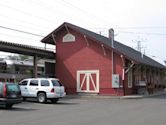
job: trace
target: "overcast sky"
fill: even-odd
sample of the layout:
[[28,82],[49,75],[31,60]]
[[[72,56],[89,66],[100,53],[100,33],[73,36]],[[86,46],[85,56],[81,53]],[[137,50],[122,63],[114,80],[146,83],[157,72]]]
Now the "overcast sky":
[[[115,32],[115,40],[132,47],[135,48],[137,47],[137,41],[141,41],[142,49],[147,55],[161,61],[166,60],[166,9],[166,0],[0,0],[0,40],[42,47],[44,47],[44,45],[40,43],[41,39],[64,22],[68,22],[85,28],[103,35],[108,36],[108,28],[114,28]],[[35,36],[12,31],[2,28],[2,26],[36,34],[41,36]]]

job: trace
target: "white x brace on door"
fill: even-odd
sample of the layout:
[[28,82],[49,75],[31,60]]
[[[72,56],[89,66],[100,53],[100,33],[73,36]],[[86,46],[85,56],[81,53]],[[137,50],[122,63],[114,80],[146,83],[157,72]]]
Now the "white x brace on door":
[[77,92],[83,92],[94,93],[98,93],[99,91],[99,70],[81,70],[77,71]]

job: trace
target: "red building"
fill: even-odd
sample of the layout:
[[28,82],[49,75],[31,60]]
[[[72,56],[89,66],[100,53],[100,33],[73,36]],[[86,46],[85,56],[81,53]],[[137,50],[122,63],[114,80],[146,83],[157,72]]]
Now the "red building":
[[44,43],[56,45],[56,53],[55,57],[56,61],[55,76],[60,79],[66,88],[67,93],[73,94],[78,93],[91,93],[113,95],[126,95],[131,94],[142,93],[146,92],[147,85],[149,88],[153,88],[153,92],[163,88],[165,80],[165,75],[164,77],[166,67],[150,58],[131,48],[118,42],[113,39],[113,34],[114,33],[110,34],[110,38],[108,38],[90,31],[75,25],[67,23],[64,23],[44,38],[42,41]]

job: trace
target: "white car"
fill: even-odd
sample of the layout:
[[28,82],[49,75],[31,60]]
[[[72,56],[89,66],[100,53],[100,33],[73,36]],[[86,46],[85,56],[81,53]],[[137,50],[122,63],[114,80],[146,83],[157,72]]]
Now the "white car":
[[64,86],[63,87],[61,83],[60,83],[58,79],[54,78],[28,78],[23,80],[19,83],[23,99],[25,100],[27,98],[37,98],[38,102],[43,103],[44,103],[49,99],[54,103],[56,103],[59,99],[60,98],[64,97],[66,94]]

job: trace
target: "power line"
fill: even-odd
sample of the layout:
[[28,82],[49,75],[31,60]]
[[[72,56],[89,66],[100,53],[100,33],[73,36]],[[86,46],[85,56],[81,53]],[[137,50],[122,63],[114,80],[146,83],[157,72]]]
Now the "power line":
[[24,24],[18,23],[10,22],[10,19],[9,21],[5,19],[1,20],[1,23],[7,24],[6,23],[10,26],[14,26],[12,25],[22,28],[26,29],[24,28],[29,29],[35,31],[44,31],[42,32],[46,31],[43,29],[35,28],[34,26],[32,27],[29,26]]
[[[115,30],[116,31],[116,34],[124,33],[124,34],[142,34],[142,35],[156,35],[156,36],[166,36],[166,33],[135,32],[135,31],[123,31],[123,30]],[[96,29],[97,31],[94,32],[99,32],[100,33],[100,32],[108,32],[108,30],[109,28],[89,28],[89,29]],[[114,29],[116,29],[114,28]],[[97,30],[97,29],[99,29]],[[156,27],[157,28],[157,27]],[[126,30],[127,30],[127,29]],[[98,31],[99,30],[99,31]]]
[[[29,24],[30,25],[37,26],[41,27],[41,25],[40,25],[33,23],[22,20],[16,18],[10,17],[6,15],[1,15],[0,13],[0,16],[4,17],[11,20],[11,19],[22,23]],[[42,25],[43,26],[42,27],[46,28],[50,28],[51,27],[47,27]]]
[[[37,2],[37,5],[43,8],[45,8],[49,11],[54,14],[53,12],[56,10],[52,9],[53,8],[57,9],[53,6],[52,8],[52,5],[55,5],[53,4],[52,3],[50,7],[50,3],[49,5],[48,2],[44,2],[42,1],[38,2],[36,1],[32,1],[36,4]],[[59,2],[63,2],[63,7],[65,8],[64,5],[69,8],[70,8],[71,12],[72,10],[73,12],[73,8],[78,10],[81,11],[79,7],[78,9],[78,7],[73,5],[68,2],[60,0],[58,2],[57,0],[55,4],[59,4],[62,5],[62,3]],[[65,14],[65,19],[67,16],[70,20],[71,19],[74,17],[70,14],[68,14],[69,10],[67,13],[63,11],[59,10],[58,10],[61,14],[62,15],[64,16]],[[91,22],[93,25],[94,23],[94,21],[90,20],[88,20],[82,17],[83,16],[80,17],[76,15],[77,17],[77,21],[79,18],[82,22],[83,21],[87,22],[87,20],[89,24]],[[72,13],[72,14],[76,14],[77,13]],[[75,12],[75,9],[74,11]],[[94,18],[94,15],[93,16]]]
[[166,26],[147,26],[143,27],[139,26],[141,27],[115,27],[115,29],[125,29],[123,30],[130,29],[166,29]]
[[[69,6],[68,4],[67,6],[65,5],[67,4],[60,0],[60,1],[52,1],[55,3],[50,4],[46,1],[45,3],[45,1],[41,1],[31,0],[30,2],[40,7],[41,8],[43,8],[53,15],[55,15],[55,9],[56,9],[56,13],[59,14],[59,12],[61,16],[59,17],[62,17],[57,19],[63,19],[64,21],[63,17],[65,17],[65,21],[67,16],[69,20],[70,19],[73,19],[73,17],[77,16],[77,20],[79,20],[83,21],[87,23],[88,21],[88,23],[92,22],[90,23],[94,24],[94,21],[88,20],[84,18],[81,16],[80,17],[74,14],[76,14],[75,12],[71,14],[67,14],[71,11],[64,11],[64,9],[62,10],[57,8],[57,10],[55,7],[56,4],[58,7],[58,3],[61,7],[63,5],[63,9],[64,8],[69,7],[72,12],[73,8],[71,10],[71,5]],[[62,5],[62,3],[61,2],[63,2],[64,3]]]
[[[78,6],[76,6],[70,3],[71,3],[64,0],[61,0],[64,3],[71,7],[74,8],[85,14],[84,13],[94,18],[96,18],[97,20],[101,20],[103,22],[103,21],[110,24],[110,22],[106,20],[105,20],[102,18],[96,16],[97,16],[91,13],[89,13],[89,11],[86,11],[86,10],[79,8]],[[96,20],[95,21],[96,21]]]
[[[53,6],[51,6],[47,3],[49,2],[38,1],[34,0],[36,1],[31,0],[31,3],[33,3],[42,8],[43,8],[48,11],[52,13],[52,14],[56,14],[53,12],[55,11],[54,9],[55,9],[57,9]],[[65,17],[68,16],[66,17],[72,18],[72,16],[70,16],[64,12],[62,11],[56,10],[56,11],[59,11],[60,13],[64,13],[60,15],[65,15]],[[53,10],[52,7],[53,8],[54,8]],[[57,3],[57,2],[56,1],[56,3]],[[53,3],[53,5],[54,5],[54,4]],[[43,5],[44,5],[44,6],[43,7]]]
[[[112,27],[115,29],[127,30],[130,29],[166,29],[166,26],[147,26],[145,27]],[[104,30],[108,30],[110,28],[104,27],[89,27],[89,29],[99,29],[100,31],[100,29]]]
[[9,30],[18,32],[31,35],[40,37],[44,37],[44,36],[37,34],[29,32],[16,29],[3,26],[0,26],[0,28]]
[[144,32],[135,32],[123,31],[117,31],[120,33],[133,34],[137,34],[150,35],[155,35],[166,36],[166,34],[162,33],[150,33],[146,32],[148,33]]
[[73,11],[73,7],[72,6],[68,4],[63,2],[62,0],[56,1],[55,0],[53,4],[49,4],[48,2],[40,1],[31,0],[31,3],[33,3],[40,7],[44,8],[45,9],[53,14],[55,14],[54,11],[55,13],[55,8],[56,10],[56,12],[61,14],[61,16],[64,16],[60,18],[64,19],[62,18],[65,17],[65,21],[67,16],[69,20],[70,19],[74,19],[72,18],[77,16],[77,21],[78,20],[79,20],[83,21],[87,23],[87,22],[93,24],[94,24],[94,21],[90,20],[88,20],[82,17],[83,16],[78,16],[76,15],[75,10],[77,8],[74,8],[74,13],[72,12],[71,14],[67,14],[71,12],[69,11],[64,11],[64,9],[62,11],[61,9],[59,10],[58,8],[56,9],[54,5],[55,5],[59,6],[57,4],[61,5],[62,6],[63,4],[63,8],[66,8],[66,7],[70,8],[71,11]]
[[[4,36],[15,37],[15,38],[26,39],[30,40],[39,41],[39,40],[26,37],[25,37],[14,35],[2,33],[0,33],[1,34]],[[1,40],[2,40],[2,39],[1,38]]]
[[[33,17],[34,17],[43,21],[43,20],[47,22],[47,23],[50,22],[51,24],[55,24],[55,22],[51,20],[43,18],[44,17],[37,16],[33,14],[20,10],[16,8],[12,7],[11,6],[0,3],[0,5],[12,10],[16,11],[20,13],[24,13],[22,14],[27,15]],[[41,8],[46,8],[47,12],[49,9],[49,12],[53,13],[51,14],[56,14],[54,12],[55,10],[51,8],[55,8],[53,7],[48,7],[45,5],[50,5],[44,2],[41,1],[37,4],[37,2],[34,3],[36,4],[39,6],[43,7]],[[64,13],[62,14],[65,15],[66,18],[66,16],[72,19],[72,16],[69,16],[66,12],[65,14],[62,10],[60,13]],[[42,3],[44,4],[41,4]],[[44,5],[46,6],[43,6]]]
[[47,22],[49,22],[53,24],[55,24],[55,22],[44,18],[39,16],[34,15],[30,13],[26,12],[20,10],[7,5],[0,3],[0,5],[5,7],[16,11],[24,14],[30,16],[41,20],[41,19]]

